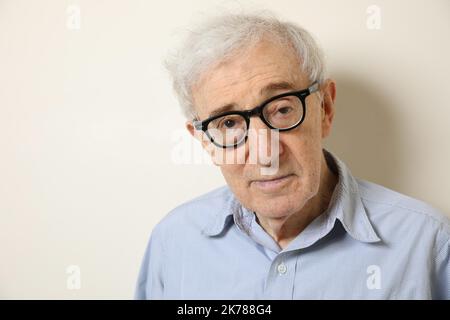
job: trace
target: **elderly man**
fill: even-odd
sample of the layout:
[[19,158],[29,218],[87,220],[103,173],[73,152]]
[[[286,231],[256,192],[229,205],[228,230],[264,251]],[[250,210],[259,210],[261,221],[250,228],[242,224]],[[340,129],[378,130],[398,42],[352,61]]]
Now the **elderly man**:
[[269,17],[248,15],[227,15],[210,20],[192,33],[181,50],[168,61],[167,66],[173,77],[174,87],[188,120],[186,126],[190,133],[201,141],[223,173],[227,185],[179,206],[171,212],[153,229],[143,261],[136,289],[136,298],[147,299],[450,299],[450,271],[449,262],[450,224],[446,217],[426,204],[378,185],[353,177],[346,165],[333,154],[322,147],[322,140],[330,134],[335,110],[336,83],[325,76],[325,68],[321,52],[308,32],[298,26]]

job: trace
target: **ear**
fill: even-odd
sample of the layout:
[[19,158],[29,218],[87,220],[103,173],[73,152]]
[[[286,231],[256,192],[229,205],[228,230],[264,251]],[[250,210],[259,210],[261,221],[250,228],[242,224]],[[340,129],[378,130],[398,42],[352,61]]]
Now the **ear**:
[[195,133],[196,129],[195,129],[193,124],[192,121],[188,120],[185,124],[186,128],[191,135],[192,136],[195,138],[197,138]]
[[215,147],[208,138],[203,131],[195,129],[195,128],[192,122],[192,121],[187,120],[189,121],[186,121],[185,125],[190,134],[201,143],[204,150],[211,156],[212,160],[215,165],[218,165],[215,160]]
[[336,85],[335,81],[331,79],[327,79],[321,86],[322,96],[323,94],[322,101],[322,106],[321,112],[322,116],[321,120],[322,134],[322,138],[326,138],[330,134],[335,111],[335,106],[334,106],[336,95]]

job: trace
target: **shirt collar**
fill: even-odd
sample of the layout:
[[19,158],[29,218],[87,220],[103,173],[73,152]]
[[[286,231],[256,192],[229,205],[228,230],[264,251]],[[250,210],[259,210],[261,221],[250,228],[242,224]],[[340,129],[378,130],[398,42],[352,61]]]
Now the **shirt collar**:
[[376,242],[380,241],[369,219],[365,206],[363,205],[359,189],[358,183],[351,173],[347,166],[340,159],[330,152],[324,149],[323,151],[328,165],[333,171],[337,172],[339,179],[332,196],[328,209],[330,218],[334,217],[340,221],[347,233],[351,235],[355,239],[364,242]]
[[[317,224],[321,225],[319,229],[324,230],[328,233],[333,228],[335,220],[339,220],[346,231],[353,238],[359,241],[368,243],[380,241],[369,219],[365,208],[361,199],[357,182],[345,164],[333,154],[323,148],[324,155],[330,169],[338,174],[339,179],[334,191],[328,208],[326,212],[327,219],[324,219],[325,215],[321,215],[309,226],[304,231],[317,229]],[[251,224],[252,216],[247,213],[252,212],[243,207],[228,187],[222,206],[216,210],[204,228],[203,233],[208,236],[215,236],[219,235],[223,232],[231,225],[233,220],[238,228],[250,235],[250,231],[248,227]],[[326,235],[321,232],[323,234],[316,234],[317,240]]]

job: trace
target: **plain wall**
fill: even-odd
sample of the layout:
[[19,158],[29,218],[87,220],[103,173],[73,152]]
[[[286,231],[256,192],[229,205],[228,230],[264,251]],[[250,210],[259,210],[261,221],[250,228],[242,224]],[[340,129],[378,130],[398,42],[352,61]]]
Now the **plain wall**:
[[[298,23],[313,33],[326,54],[330,76],[337,81],[337,96],[335,126],[326,146],[344,160],[356,176],[370,180],[427,202],[450,214],[450,147],[450,86],[450,2],[446,0],[385,1],[335,0],[221,1],[201,0],[179,1],[96,0],[50,1],[0,0],[0,298],[87,298],[132,298],[140,262],[152,227],[173,207],[225,183],[218,168],[207,164],[180,164],[174,161],[174,153],[181,139],[190,139],[162,62],[168,50],[179,43],[183,29],[207,16],[228,9],[270,9],[281,18]],[[81,273],[81,288],[69,289],[67,267],[77,265]],[[371,4],[380,9],[380,29],[373,29]],[[75,20],[78,8],[80,12],[79,29]]]

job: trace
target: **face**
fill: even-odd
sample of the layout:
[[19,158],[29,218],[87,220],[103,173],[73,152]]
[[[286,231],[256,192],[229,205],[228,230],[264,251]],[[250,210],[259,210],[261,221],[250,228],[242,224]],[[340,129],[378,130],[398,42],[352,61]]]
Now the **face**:
[[[320,182],[323,157],[322,150],[322,140],[329,132],[333,115],[334,84],[331,80],[327,80],[319,93],[313,93],[306,98],[306,117],[301,125],[292,130],[279,133],[278,150],[270,148],[270,143],[263,143],[255,136],[249,135],[247,142],[236,149],[227,150],[226,152],[239,152],[238,148],[244,148],[245,161],[229,164],[223,163],[219,165],[227,183],[242,205],[266,218],[285,219],[298,212],[318,193]],[[233,105],[235,110],[246,110],[251,109],[273,96],[290,91],[303,90],[312,84],[301,71],[298,59],[292,50],[287,49],[268,40],[262,40],[255,46],[228,60],[215,65],[203,74],[192,88],[193,98],[199,120],[205,120],[215,111],[225,105]],[[278,157],[278,170],[272,175],[263,175],[261,169],[272,165],[257,157],[257,161],[250,161],[250,145],[265,149],[260,151],[271,158]],[[269,135],[273,134],[260,118],[256,116],[251,118],[249,130],[262,130]],[[282,82],[293,84],[292,89],[274,87],[270,90],[261,93],[261,89],[272,83]],[[215,147],[203,140],[203,146],[214,153]],[[189,121],[186,128],[194,135],[194,129]]]

